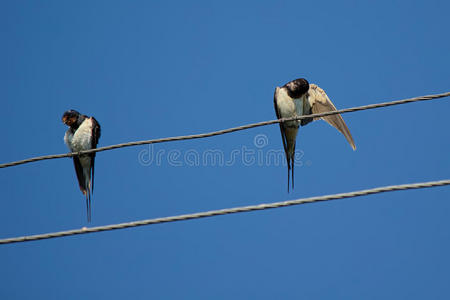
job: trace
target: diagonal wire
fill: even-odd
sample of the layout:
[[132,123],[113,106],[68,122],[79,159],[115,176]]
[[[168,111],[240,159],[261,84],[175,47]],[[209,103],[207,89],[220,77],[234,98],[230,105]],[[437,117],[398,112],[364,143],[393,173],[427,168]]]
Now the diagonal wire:
[[368,195],[386,192],[414,189],[426,188],[440,186],[450,185],[450,179],[409,184],[387,186],[344,193],[321,196],[263,204],[237,207],[225,209],[173,216],[136,221],[124,223],[102,226],[64,231],[26,236],[0,239],[0,244],[6,244],[53,238],[98,232],[148,225],[203,218],[229,214],[276,208],[315,202],[341,199]]
[[414,102],[431,100],[450,96],[450,92],[445,93],[437,94],[387,102],[367,105],[328,112],[306,115],[290,118],[282,118],[284,119],[266,121],[240,126],[222,130],[206,133],[181,136],[163,138],[139,141],[123,143],[119,144],[102,147],[94,149],[77,152],[61,154],[41,156],[7,163],[0,164],[0,169],[43,160],[54,159],[77,156],[83,154],[106,151],[121,148],[142,145],[176,141],[203,138],[215,136],[243,130],[294,120],[299,120],[314,117],[321,117],[331,115],[378,108],[409,103]]

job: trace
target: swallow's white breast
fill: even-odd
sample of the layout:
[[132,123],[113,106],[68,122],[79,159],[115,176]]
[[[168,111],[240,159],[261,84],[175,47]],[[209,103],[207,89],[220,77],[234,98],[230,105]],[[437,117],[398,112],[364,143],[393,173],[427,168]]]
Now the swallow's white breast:
[[84,120],[84,121],[75,132],[73,135],[68,129],[65,135],[64,140],[67,145],[72,152],[87,150],[91,149],[92,131],[93,123],[91,118],[89,118]]
[[282,118],[286,118],[295,117],[296,115],[296,109],[295,104],[291,97],[287,94],[286,90],[282,88],[277,88],[277,94],[276,98],[278,110]]
[[[303,109],[303,101],[304,101],[303,97],[298,99],[294,99],[290,97],[287,93],[285,89],[281,88],[277,88],[277,106],[279,111],[282,118],[289,118],[298,116],[302,116],[304,114]],[[299,125],[300,121],[292,121],[286,123],[289,125]]]

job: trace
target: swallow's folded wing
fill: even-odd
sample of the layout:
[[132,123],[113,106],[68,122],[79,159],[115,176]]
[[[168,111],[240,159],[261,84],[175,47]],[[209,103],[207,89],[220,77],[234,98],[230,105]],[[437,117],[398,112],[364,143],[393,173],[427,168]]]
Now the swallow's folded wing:
[[[320,113],[332,111],[336,111],[336,108],[326,94],[323,89],[314,84],[310,84],[309,95],[308,99],[310,104],[312,113]],[[341,132],[345,137],[353,149],[353,150],[357,150],[355,144],[351,134],[346,124],[340,114],[336,114],[327,116],[315,118],[315,120],[321,118]]]

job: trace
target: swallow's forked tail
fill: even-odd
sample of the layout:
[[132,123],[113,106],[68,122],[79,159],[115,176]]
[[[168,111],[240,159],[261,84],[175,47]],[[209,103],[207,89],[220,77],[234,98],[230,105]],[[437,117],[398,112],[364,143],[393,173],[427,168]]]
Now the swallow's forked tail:
[[288,168],[288,193],[289,191],[290,182],[291,180],[292,190],[294,189],[294,167],[295,157],[296,139],[298,131],[298,128],[294,127],[295,128],[286,128],[285,131],[286,136],[285,151]]

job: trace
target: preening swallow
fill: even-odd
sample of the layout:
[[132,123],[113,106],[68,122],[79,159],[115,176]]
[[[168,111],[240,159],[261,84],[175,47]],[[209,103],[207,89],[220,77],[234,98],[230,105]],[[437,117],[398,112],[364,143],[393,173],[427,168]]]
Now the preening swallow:
[[[284,118],[288,118],[317,113],[321,113],[331,111],[336,111],[336,108],[322,89],[314,84],[309,84],[306,79],[300,78],[289,82],[280,88],[276,86],[274,97],[274,104],[276,115],[278,119]],[[291,176],[292,178],[292,190],[294,187],[294,159],[297,133],[300,125],[303,126],[308,124],[314,120],[321,119],[319,118],[309,118],[285,122],[279,124],[288,167],[288,193],[289,191],[289,182]],[[357,150],[351,134],[342,117],[338,114],[333,115],[325,116],[321,118],[341,132],[345,137],[353,149]]]
[[[101,133],[100,125],[94,117],[89,117],[74,110],[67,110],[62,117],[62,122],[70,128],[65,132],[64,140],[65,142],[71,152],[75,152],[92,149],[96,149]],[[81,192],[85,195],[86,199],[87,217],[89,223],[91,219],[91,195],[93,194],[94,184],[94,175],[95,153],[87,154],[73,157],[73,161],[79,185]]]

